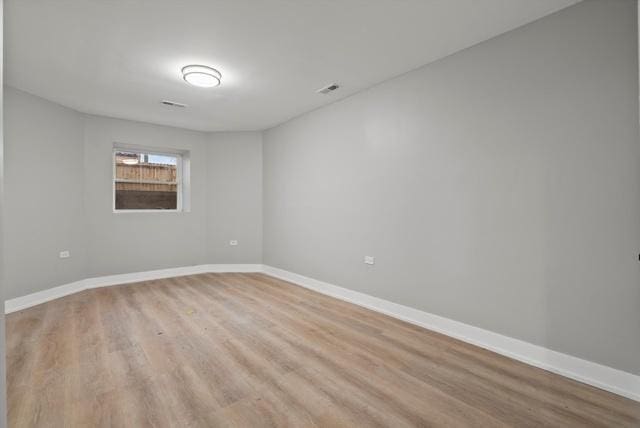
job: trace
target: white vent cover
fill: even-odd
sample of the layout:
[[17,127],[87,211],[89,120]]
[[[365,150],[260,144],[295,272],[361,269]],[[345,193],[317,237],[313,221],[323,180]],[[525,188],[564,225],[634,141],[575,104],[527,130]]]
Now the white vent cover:
[[329,85],[317,90],[316,92],[322,94],[327,94],[336,90],[340,87],[339,86],[337,83],[333,83]]
[[161,104],[173,107],[185,108],[188,105],[181,103],[168,100],[163,100],[162,99]]

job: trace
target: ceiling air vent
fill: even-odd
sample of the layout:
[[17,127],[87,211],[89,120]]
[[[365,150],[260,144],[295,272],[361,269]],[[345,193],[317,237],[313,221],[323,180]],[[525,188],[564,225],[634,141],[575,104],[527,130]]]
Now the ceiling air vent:
[[317,90],[316,92],[322,94],[327,94],[336,90],[339,88],[339,85],[335,83],[334,83],[327,86]]
[[173,107],[184,108],[188,106],[185,104],[167,100],[163,100],[162,99],[161,104]]

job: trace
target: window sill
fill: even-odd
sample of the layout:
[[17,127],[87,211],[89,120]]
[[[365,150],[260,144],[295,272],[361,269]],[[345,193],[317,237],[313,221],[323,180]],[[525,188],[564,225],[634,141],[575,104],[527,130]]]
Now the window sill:
[[136,213],[181,213],[186,212],[185,210],[181,210],[157,209],[132,209],[130,210],[113,210],[114,215],[115,214]]

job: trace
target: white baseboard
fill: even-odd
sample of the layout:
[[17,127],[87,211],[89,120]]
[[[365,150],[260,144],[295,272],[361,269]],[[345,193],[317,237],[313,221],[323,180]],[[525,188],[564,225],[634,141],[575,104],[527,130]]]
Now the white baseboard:
[[536,345],[416,309],[310,278],[281,269],[265,265],[263,272],[271,276],[291,282],[304,287],[393,317],[498,353],[514,359],[637,401],[640,401],[640,376],[555,351]]
[[62,297],[82,291],[86,289],[85,280],[82,280],[55,287],[16,298],[6,300],[4,305],[5,307],[5,314],[15,312],[53,300]]
[[6,314],[18,311],[62,297],[88,289],[93,288],[138,282],[158,279],[212,272],[258,272],[262,271],[262,265],[258,264],[208,264],[206,265],[198,265],[132,273],[104,276],[84,279],[71,283],[55,287],[23,296],[11,299],[5,301],[5,312]]

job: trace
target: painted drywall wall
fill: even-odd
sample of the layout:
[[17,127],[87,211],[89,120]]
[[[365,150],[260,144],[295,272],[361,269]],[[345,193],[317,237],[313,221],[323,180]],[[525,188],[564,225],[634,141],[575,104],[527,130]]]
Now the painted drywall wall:
[[[74,111],[17,90],[7,87],[4,94],[5,155],[4,233],[5,259],[5,298],[11,298],[78,280],[86,277],[86,259],[85,222],[83,198],[83,116]],[[72,258],[60,259],[59,252],[63,250],[70,250]]]
[[[261,263],[262,133],[212,134],[83,114],[7,86],[5,119],[7,123],[7,187],[4,246],[8,249],[6,274],[7,298],[13,298],[91,277],[213,263]],[[114,213],[112,205],[112,149],[115,143],[161,149],[183,150],[189,153],[189,202],[187,212]],[[58,255],[61,250],[69,250],[72,258],[60,259]],[[230,239],[238,240],[238,246],[228,246]]]
[[[640,375],[640,264],[637,259],[640,246],[640,146],[638,140],[638,56],[635,1],[584,2],[264,132],[264,260],[266,264],[427,311]],[[376,265],[364,265],[363,256],[375,256]]]
[[[218,263],[261,263],[262,255],[262,134],[258,132],[209,133],[207,145],[207,193],[208,215],[207,230],[208,260],[214,260]],[[237,245],[231,247],[230,240],[237,240]]]
[[[99,276],[201,264],[206,263],[206,238],[203,232],[206,228],[206,137],[204,133],[162,126],[95,116],[86,116],[84,123],[84,163],[85,203],[87,220],[88,270],[92,276]],[[125,144],[161,149],[173,149],[189,151],[190,157],[190,208],[189,212],[113,213],[112,180],[113,175],[112,154],[114,143]]]

